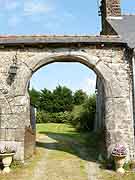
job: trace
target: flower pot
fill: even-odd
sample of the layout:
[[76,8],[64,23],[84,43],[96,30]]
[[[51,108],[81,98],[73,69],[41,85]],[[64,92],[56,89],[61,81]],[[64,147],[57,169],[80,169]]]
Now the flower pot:
[[127,156],[114,156],[113,155],[115,164],[116,172],[123,174],[125,173],[125,171],[123,167],[123,166],[125,162],[125,157]]
[[11,171],[10,168],[11,163],[13,158],[13,155],[16,153],[2,153],[4,154],[0,154],[0,158],[2,159],[3,167],[4,165],[3,173],[9,173]]

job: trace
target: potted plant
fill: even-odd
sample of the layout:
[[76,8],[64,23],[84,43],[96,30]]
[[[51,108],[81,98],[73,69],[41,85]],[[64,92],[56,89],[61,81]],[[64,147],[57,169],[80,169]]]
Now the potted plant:
[[5,173],[9,173],[10,171],[10,166],[13,158],[13,154],[14,155],[16,151],[16,147],[17,147],[15,143],[13,142],[4,141],[2,142],[1,140],[0,145],[0,158],[2,161],[2,163],[4,167],[3,172]]
[[116,168],[116,172],[124,174],[125,172],[125,171],[123,167],[123,166],[125,162],[125,158],[127,154],[127,151],[124,145],[120,144],[116,144],[116,145],[113,150],[112,152],[112,156],[114,157],[115,166]]

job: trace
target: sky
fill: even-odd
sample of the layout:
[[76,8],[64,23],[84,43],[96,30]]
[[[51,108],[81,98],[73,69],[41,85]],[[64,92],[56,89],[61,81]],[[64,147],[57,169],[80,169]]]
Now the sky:
[[[0,35],[15,34],[13,35],[20,34],[68,34],[79,34],[84,35],[88,34],[93,35],[100,33],[100,18],[98,15],[98,0],[36,0],[0,0]],[[62,85],[66,85],[74,91],[81,88],[88,93],[93,93],[95,88],[96,76],[93,71],[81,64],[77,63],[53,63],[42,68],[35,73],[34,74],[31,81],[31,86],[39,90],[45,88],[47,88],[51,90],[55,88],[58,84]],[[122,12],[128,14],[135,13],[135,0],[121,0]]]
[[55,89],[56,86],[60,85],[69,87],[74,92],[79,89],[83,89],[87,94],[91,94],[94,93],[95,90],[96,76],[94,72],[84,65],[79,63],[53,63],[44,67],[39,70],[33,75],[31,83],[31,87],[37,87],[38,91],[40,89],[46,88],[51,90]]

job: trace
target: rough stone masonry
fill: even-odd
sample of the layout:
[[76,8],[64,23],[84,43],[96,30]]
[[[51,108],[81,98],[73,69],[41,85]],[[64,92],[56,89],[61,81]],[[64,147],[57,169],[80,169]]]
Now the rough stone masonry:
[[[30,99],[28,93],[28,88],[31,77],[34,73],[36,71],[43,66],[55,62],[79,62],[87,66],[95,72],[100,79],[104,88],[104,117],[99,121],[104,121],[104,127],[106,135],[106,141],[107,153],[109,154],[116,143],[122,143],[128,148],[128,160],[134,151],[134,137],[133,114],[132,84],[132,72],[130,54],[125,43],[118,37],[110,37],[101,36],[97,37],[83,36],[34,36],[20,37],[1,37],[0,40],[0,94],[0,136],[1,140],[17,141],[18,149],[15,158],[22,161],[33,153],[35,141],[34,130],[33,132],[30,117]],[[10,69],[16,63],[17,69],[16,74],[11,74]],[[13,60],[16,56],[16,62]],[[51,75],[55,77],[55,74]]]
[[54,62],[79,62],[87,66],[97,74],[97,107],[95,125],[95,129],[103,128],[105,132],[106,147],[108,158],[116,142],[117,143],[122,143],[127,147],[128,153],[127,160],[134,158],[134,122],[135,112],[133,107],[135,107],[135,71],[134,67],[135,63],[135,39],[135,16],[121,15],[120,0],[101,0],[101,5],[100,7],[102,23],[102,31],[100,36],[41,36],[0,36],[0,140],[16,142],[17,144],[17,151],[15,157],[18,160],[24,161],[24,159],[29,157],[33,154],[35,146],[35,130],[31,127],[36,127],[32,124],[31,117],[30,98],[28,92],[29,82],[33,74],[41,67]]

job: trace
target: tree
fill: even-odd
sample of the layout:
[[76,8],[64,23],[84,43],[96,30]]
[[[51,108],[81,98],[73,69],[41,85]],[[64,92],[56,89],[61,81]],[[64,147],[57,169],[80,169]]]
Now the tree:
[[40,92],[38,91],[33,88],[30,90],[29,91],[29,92],[31,104],[37,108],[39,107],[40,97]]
[[41,92],[39,92],[34,89],[31,90],[30,93],[32,100],[32,104],[37,107],[38,110],[48,112],[55,113],[60,112],[71,111],[73,107],[73,100],[72,91],[68,88],[64,86],[65,87],[63,87],[59,85],[52,92],[45,88],[46,89],[41,90]]
[[88,97],[87,94],[80,89],[81,90],[77,90],[74,95],[74,104],[76,105],[80,105],[84,103]]
[[73,100],[72,91],[68,88],[65,86],[63,87],[59,85],[59,87],[58,85],[54,91],[53,90],[54,100],[54,112],[58,112],[71,111],[73,107]]
[[40,110],[44,110],[46,112],[53,112],[54,100],[53,93],[47,89],[46,88],[42,90],[41,89],[40,98],[40,102],[39,106]]

